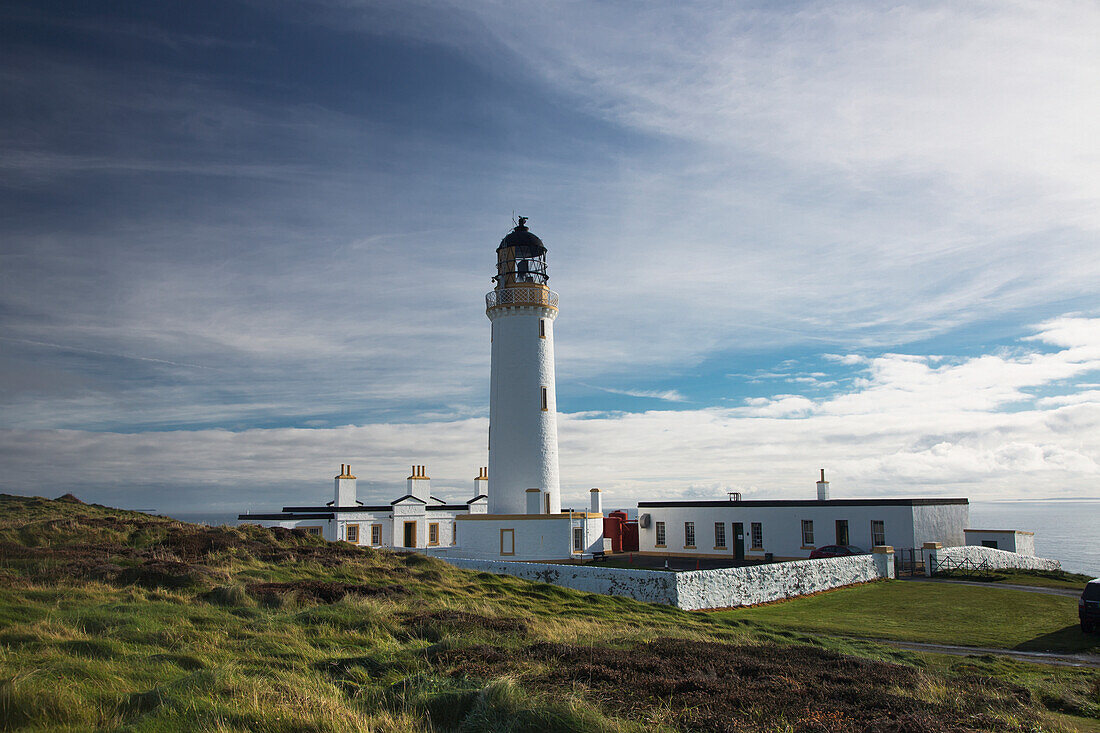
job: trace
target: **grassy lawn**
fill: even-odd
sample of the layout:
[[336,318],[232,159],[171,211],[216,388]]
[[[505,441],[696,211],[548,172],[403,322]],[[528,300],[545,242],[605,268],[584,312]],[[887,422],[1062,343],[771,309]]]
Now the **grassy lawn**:
[[[841,606],[837,631],[817,628],[806,619],[833,617],[813,606],[851,590],[738,613],[699,613],[460,569],[431,558],[357,548],[283,530],[203,527],[80,503],[0,496],[0,731],[260,731],[274,733],[324,733],[340,731],[585,731],[632,732],[711,731],[848,733],[869,730],[1068,732],[1100,719],[1100,674],[1076,669],[1046,667],[990,657],[962,658],[916,653],[842,635],[867,626],[869,609],[883,605],[908,612],[897,592],[957,593],[936,603],[942,607],[1004,601],[1026,593],[966,586],[894,583],[855,588],[857,602]],[[1049,634],[1065,620],[1062,605],[1028,609],[1045,617],[1028,633]],[[791,608],[796,618],[763,618]],[[1048,600],[1031,593],[1026,602]]]
[[885,581],[830,592],[777,604],[747,609],[718,612],[720,616],[748,620],[770,626],[809,632],[922,642],[1039,651],[1100,652],[1100,634],[1085,635],[1079,630],[1076,601],[1071,598],[997,588],[985,588],[965,585]]
[[1093,579],[1093,576],[1057,571],[1021,570],[996,570],[983,575],[970,575],[954,572],[941,573],[935,577],[970,581],[1067,589],[1080,592],[1086,583]]

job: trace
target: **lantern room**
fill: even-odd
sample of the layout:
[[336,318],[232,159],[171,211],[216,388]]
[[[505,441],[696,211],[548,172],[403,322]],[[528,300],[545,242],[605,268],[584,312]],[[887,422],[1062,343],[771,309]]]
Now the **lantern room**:
[[539,237],[530,232],[526,225],[527,217],[520,217],[514,230],[502,239],[497,249],[497,274],[493,279],[497,289],[520,286],[546,286],[548,279],[546,268],[546,249]]

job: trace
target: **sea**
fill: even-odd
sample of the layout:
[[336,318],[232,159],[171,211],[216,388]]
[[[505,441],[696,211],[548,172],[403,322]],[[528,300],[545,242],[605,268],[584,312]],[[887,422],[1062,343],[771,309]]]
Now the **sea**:
[[[969,527],[977,529],[1020,529],[1035,532],[1035,555],[1060,560],[1065,571],[1100,576],[1100,498],[1092,499],[1021,501],[971,501]],[[224,513],[170,513],[172,517],[185,521],[213,525],[237,525],[237,515]]]

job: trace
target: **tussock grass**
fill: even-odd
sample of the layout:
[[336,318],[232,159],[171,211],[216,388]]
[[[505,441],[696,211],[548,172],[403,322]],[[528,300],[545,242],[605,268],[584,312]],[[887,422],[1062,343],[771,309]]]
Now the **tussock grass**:
[[[1094,677],[1080,670],[1049,670],[995,660],[951,661],[815,631],[811,624],[778,622],[751,613],[701,614],[454,568],[434,558],[354,548],[293,532],[250,527],[211,528],[76,502],[0,496],[0,730],[211,731],[604,731],[719,730],[717,719],[686,706],[684,692],[640,697],[632,683],[606,683],[590,673],[591,659],[632,659],[642,650],[674,640],[698,656],[719,655],[731,644],[765,661],[813,648],[912,671],[919,683],[884,692],[911,701],[914,713],[964,706],[963,688],[988,706],[968,730],[1020,730],[1040,712],[1066,720],[1100,716]],[[724,720],[745,731],[857,729],[859,723],[840,695],[830,692],[813,713],[800,709],[733,709]],[[783,685],[809,685],[794,667]],[[563,650],[558,657],[538,653],[550,647]]]

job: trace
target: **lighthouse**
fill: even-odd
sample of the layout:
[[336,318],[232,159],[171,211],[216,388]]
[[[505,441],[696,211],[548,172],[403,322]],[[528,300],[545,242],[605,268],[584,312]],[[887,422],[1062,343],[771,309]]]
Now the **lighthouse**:
[[559,482],[553,325],[558,313],[558,295],[549,288],[545,245],[526,225],[527,217],[519,217],[517,226],[498,244],[494,289],[486,295],[486,313],[491,323],[491,361],[488,490],[488,513],[494,515],[527,514],[559,515],[561,511]]

